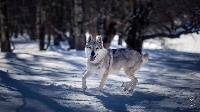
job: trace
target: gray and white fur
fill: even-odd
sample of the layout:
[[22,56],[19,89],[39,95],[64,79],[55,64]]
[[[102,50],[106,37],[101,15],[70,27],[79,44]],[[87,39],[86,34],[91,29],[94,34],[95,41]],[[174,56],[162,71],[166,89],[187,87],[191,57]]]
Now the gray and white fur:
[[123,69],[125,73],[131,80],[126,86],[125,85],[124,91],[133,91],[133,90],[135,86],[138,81],[136,77],[135,76],[136,71],[140,69],[141,65],[148,62],[148,53],[146,53],[142,55],[136,51],[135,51],[131,49],[122,48],[120,49],[105,49],[103,46],[102,36],[98,36],[95,38],[94,39],[91,35],[87,41],[85,51],[87,59],[86,69],[87,67],[87,69],[82,78],[82,86],[83,90],[86,90],[87,86],[86,85],[86,78],[90,77],[93,73],[95,73],[103,76],[102,77],[99,87],[99,91],[102,91],[102,89],[105,84],[107,78],[109,74],[117,72],[122,69]]

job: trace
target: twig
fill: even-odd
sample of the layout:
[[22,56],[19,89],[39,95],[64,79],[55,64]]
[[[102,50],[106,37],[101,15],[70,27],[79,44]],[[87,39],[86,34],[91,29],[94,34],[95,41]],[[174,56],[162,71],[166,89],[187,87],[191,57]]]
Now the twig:
[[65,40],[69,40],[69,37],[68,37],[62,32],[56,28],[51,24],[51,28],[58,34],[62,36],[61,37]]

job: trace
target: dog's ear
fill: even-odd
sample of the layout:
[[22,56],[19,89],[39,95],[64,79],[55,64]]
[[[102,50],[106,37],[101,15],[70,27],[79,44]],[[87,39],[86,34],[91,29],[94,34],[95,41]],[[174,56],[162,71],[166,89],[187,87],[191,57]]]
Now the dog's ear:
[[97,40],[96,42],[103,43],[102,38],[102,36],[100,35],[98,35],[96,36]]
[[93,37],[90,33],[87,41],[90,42],[94,41]]

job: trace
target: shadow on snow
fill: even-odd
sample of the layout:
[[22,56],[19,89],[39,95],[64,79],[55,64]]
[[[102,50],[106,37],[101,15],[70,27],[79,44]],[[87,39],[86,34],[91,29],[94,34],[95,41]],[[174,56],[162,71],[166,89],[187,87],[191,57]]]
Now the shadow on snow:
[[[103,93],[105,96],[91,94],[91,93],[79,91],[72,87],[72,92],[76,92],[83,93],[89,96],[94,96],[101,101],[105,108],[114,111],[127,111],[127,105],[139,105],[147,110],[154,110],[158,109],[166,111],[183,111],[178,108],[177,109],[164,107],[160,107],[157,105],[151,104],[152,102],[161,101],[170,97],[163,95],[154,93],[135,91],[133,95],[117,95],[104,92]],[[158,70],[168,69],[161,73],[163,74],[169,71],[169,73],[174,72],[178,73],[193,72],[200,72],[199,66],[200,64],[200,54],[196,54],[179,52],[172,51],[170,55],[166,50],[146,50],[144,51],[149,52],[150,56],[149,63],[145,66],[152,69],[160,69]],[[25,107],[26,105],[25,99],[32,99],[40,101],[51,109],[55,111],[74,111],[74,109],[60,105],[59,103],[55,101],[51,98],[45,95],[40,94],[32,90],[27,86],[25,82],[10,78],[8,73],[4,72],[5,71],[0,71],[1,83],[5,84],[7,87],[11,87],[17,89],[22,95],[23,100],[23,104],[15,110],[19,111]],[[6,63],[19,70],[24,70],[25,74],[29,75],[33,75],[38,74],[35,69],[28,66],[31,65],[31,61],[17,57],[17,54],[13,53],[9,53],[5,55],[5,58],[10,59],[15,59],[20,62],[15,63],[9,62]],[[160,82],[154,79],[158,76],[152,75],[147,78],[143,84],[151,84],[160,85],[160,83],[165,84],[163,85],[170,88],[185,89],[191,89],[191,87],[185,87],[181,88],[180,86],[171,86],[167,83],[177,83],[176,81],[174,82],[175,78],[181,79],[181,76],[160,76],[161,79],[165,81],[165,82]],[[78,62],[70,60],[64,60],[62,59],[29,54],[27,55],[32,55],[35,61],[40,61],[41,58],[45,58],[47,60],[54,60],[62,62],[70,63],[78,68],[82,68],[86,65]],[[194,84],[199,85],[199,80],[190,80],[184,79],[179,85],[185,85],[194,82]],[[156,73],[149,71],[141,71],[141,73],[154,74]],[[46,70],[49,72],[53,72],[58,68],[49,68],[52,70]],[[55,77],[61,77],[53,73],[45,74],[48,75],[55,75]],[[33,66],[42,66],[37,64],[33,64]],[[190,109],[185,109],[184,111],[188,111]],[[198,110],[195,107],[194,110]]]

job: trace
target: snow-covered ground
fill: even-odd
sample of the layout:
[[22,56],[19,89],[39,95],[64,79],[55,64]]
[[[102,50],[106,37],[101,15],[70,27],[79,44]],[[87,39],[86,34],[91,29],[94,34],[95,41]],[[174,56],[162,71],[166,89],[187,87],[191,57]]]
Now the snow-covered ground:
[[87,80],[88,89],[84,92],[81,87],[81,78],[85,69],[85,64],[86,60],[84,51],[66,51],[65,43],[58,47],[51,46],[49,50],[42,52],[38,51],[38,45],[35,41],[21,40],[15,40],[16,50],[12,53],[0,53],[0,112],[54,112],[89,111],[93,112],[100,111],[112,111],[121,112],[125,111],[140,112],[177,112],[182,111],[187,112],[192,111],[196,112],[200,110],[200,54],[194,53],[189,53],[171,50],[167,50],[162,48],[158,49],[149,49],[145,48],[143,52],[148,52],[150,55],[148,64],[145,64],[137,74],[138,82],[134,91],[132,94],[127,94],[120,85],[130,80],[121,71],[117,74],[113,74],[109,76],[106,85],[103,89],[103,92],[99,92],[97,88],[99,84],[101,77],[95,74]]
[[175,38],[173,39],[165,37],[166,38],[160,37],[160,38],[158,37],[154,39],[150,39],[146,40],[145,41],[143,45],[143,48],[154,49],[171,49],[184,52],[196,53],[200,53],[200,34],[194,33],[189,34],[181,35],[180,38]]

